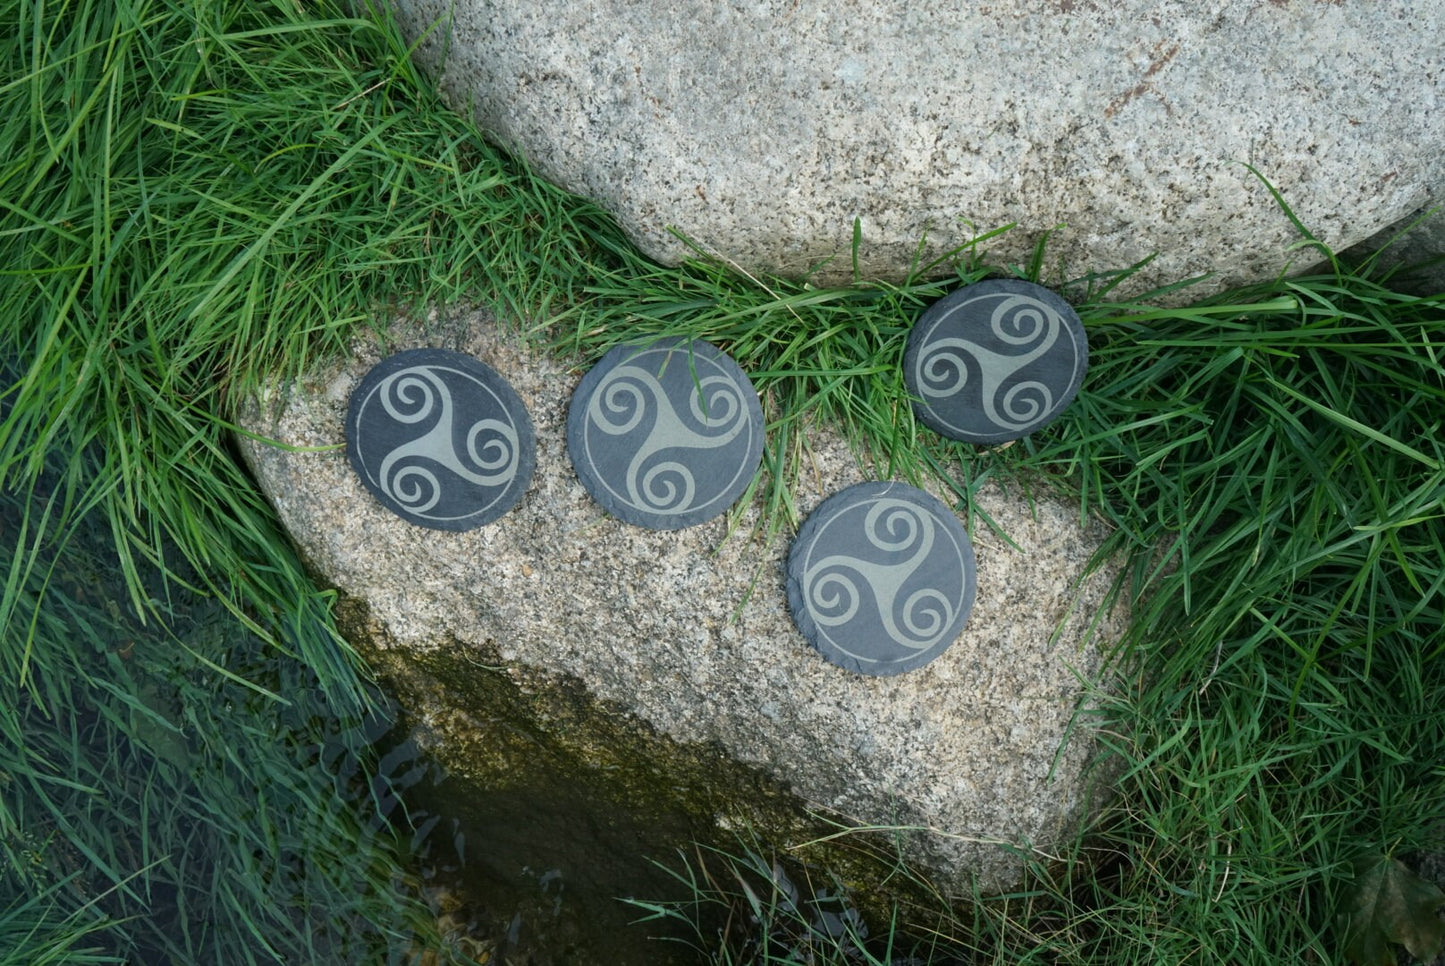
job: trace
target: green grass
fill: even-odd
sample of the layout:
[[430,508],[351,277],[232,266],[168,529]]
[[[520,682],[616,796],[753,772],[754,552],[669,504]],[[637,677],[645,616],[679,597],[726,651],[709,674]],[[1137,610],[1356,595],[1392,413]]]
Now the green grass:
[[[10,590],[18,608],[35,617],[29,636],[32,660],[21,690],[19,668],[7,660],[0,714],[0,962],[228,963],[401,961],[414,942],[436,941],[426,910],[403,883],[398,841],[354,773],[379,769],[367,739],[385,726],[380,706],[370,715],[340,714],[321,692],[312,669],[259,639],[215,601],[199,600],[172,587],[169,602],[152,597],[152,620],[145,626],[125,610],[125,590],[99,515],[82,519],[64,544],[42,552],[43,579],[34,573]],[[0,497],[0,519],[8,526],[26,515],[7,493]],[[5,573],[15,574],[20,556],[7,545],[0,560]],[[147,590],[165,594],[159,575],[150,574]],[[6,658],[14,658],[17,635],[7,638]]]
[[[814,425],[838,425],[881,476],[942,476],[968,513],[970,495],[991,476],[1065,492],[1115,526],[1109,549],[1132,557],[1124,592],[1139,603],[1115,664],[1124,680],[1096,721],[1123,775],[1116,800],[1056,863],[1034,865],[1028,884],[1006,897],[977,896],[912,929],[988,962],[1339,962],[1332,918],[1356,854],[1445,848],[1439,824],[1445,781],[1445,443],[1445,298],[1404,295],[1371,265],[1342,265],[1169,309],[1112,299],[1125,272],[1081,279],[1044,278],[1078,303],[1091,340],[1091,375],[1073,407],[1043,434],[985,453],[940,440],[914,423],[899,373],[903,341],[918,310],[955,285],[995,273],[1039,279],[1047,250],[1020,267],[989,264],[987,235],[897,283],[828,288],[744,274],[711,259],[664,268],[635,253],[606,217],[491,149],[416,76],[395,27],[378,14],[348,18],[326,4],[0,1],[0,144],[0,369],[0,488],[5,494],[0,647],[0,943],[15,943],[22,961],[111,961],[140,950],[187,958],[240,947],[255,961],[313,956],[349,939],[376,951],[403,949],[421,910],[391,883],[398,851],[302,752],[375,711],[366,676],[231,447],[237,404],[258,385],[343,351],[350,332],[398,306],[464,298],[493,306],[544,342],[588,361],[622,340],[665,334],[703,335],[728,349],[761,388],[771,428],[760,492],[775,537],[797,520],[789,492]],[[698,892],[734,909],[726,875],[697,875]],[[760,900],[770,864],[745,853]]]
[[[1109,547],[1133,555],[1126,592],[1140,603],[1114,663],[1125,682],[1097,716],[1105,746],[1124,769],[1116,800],[1055,864],[1035,862],[1027,885],[1007,897],[974,896],[969,921],[947,918],[937,928],[949,945],[996,962],[1122,963],[1340,961],[1333,916],[1355,855],[1441,849],[1445,767],[1445,593],[1445,299],[1404,295],[1332,261],[1324,274],[1280,281],[1166,310],[1085,298],[1080,306],[1092,343],[1090,378],[1075,404],[1049,430],[1009,448],[981,454],[922,435],[896,447],[896,433],[868,439],[904,473],[960,462],[970,476],[953,480],[960,495],[991,473],[1061,488],[1116,525]],[[838,368],[872,357],[883,371],[864,392],[875,404],[900,406],[898,330],[864,319],[865,344]],[[731,874],[696,874],[705,903],[742,913],[752,905]],[[782,935],[796,933],[798,917],[772,909]]]

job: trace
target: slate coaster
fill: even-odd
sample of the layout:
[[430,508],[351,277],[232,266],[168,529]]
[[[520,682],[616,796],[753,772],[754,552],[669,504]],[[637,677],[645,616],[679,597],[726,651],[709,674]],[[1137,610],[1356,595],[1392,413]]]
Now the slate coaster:
[[995,444],[1017,439],[1036,431],[1055,419],[1075,398],[1088,367],[1088,350],[1085,331],[1075,310],[1057,294],[1041,286],[1021,280],[986,280],[951,292],[925,310],[910,333],[904,355],[904,376],[918,419],[944,436],[977,444]]
[[578,477],[596,501],[610,513],[628,523],[657,530],[674,530],[702,523],[724,513],[748,487],[761,460],[765,424],[755,388],[737,363],[708,342],[673,338],[649,344],[614,347],[583,378],[571,400],[567,426],[568,450]]
[[388,509],[415,525],[450,531],[468,530],[495,521],[518,503],[530,480],[535,466],[535,437],[530,418],[520,397],[498,373],[476,359],[448,350],[428,348],[403,351],[380,362],[366,374],[351,395],[346,424],[347,450],[351,465],[369,491]]
[[830,661],[849,670],[876,676],[890,676],[919,668],[939,656],[959,635],[973,606],[976,590],[975,559],[970,539],[956,515],[930,494],[903,483],[873,482],[854,485],[826,499],[804,522],[790,550],[786,567],[787,596],[791,612],[802,634]]

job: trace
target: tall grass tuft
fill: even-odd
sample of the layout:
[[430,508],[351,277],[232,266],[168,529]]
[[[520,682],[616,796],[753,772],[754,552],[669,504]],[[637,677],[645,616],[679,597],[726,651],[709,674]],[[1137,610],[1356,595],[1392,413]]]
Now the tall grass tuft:
[[[144,624],[126,611],[126,585],[115,571],[104,519],[93,514],[77,521],[63,546],[41,551],[39,566],[8,591],[18,608],[34,617],[29,636],[33,660],[23,686],[12,662],[0,684],[0,962],[147,963],[398,962],[436,937],[425,908],[401,872],[399,843],[368,795],[386,785],[368,741],[386,722],[338,715],[317,687],[316,673],[254,636],[218,603],[171,590],[171,600],[151,599],[152,619]],[[0,496],[0,520],[9,528],[25,516],[9,494]],[[20,554],[8,546],[0,551],[0,569],[15,575]],[[146,574],[148,590],[165,593],[159,573]],[[19,634],[6,637],[6,657],[14,658]]]
[[[0,930],[26,963],[52,958],[180,962],[365,961],[403,949],[423,910],[396,884],[397,850],[336,788],[340,755],[319,756],[336,743],[365,758],[362,724],[378,712],[364,669],[331,624],[328,598],[316,591],[229,443],[236,404],[262,380],[298,372],[319,356],[343,349],[348,331],[386,300],[453,296],[482,265],[558,292],[567,288],[527,244],[526,172],[502,176],[497,160],[416,78],[397,32],[383,16],[349,17],[323,3],[0,2],[0,144],[0,473],[3,595],[0,599]],[[492,238],[519,261],[510,270],[493,256]]]
[[[537,204],[561,194],[500,161],[416,76],[398,32],[384,16],[344,18],[330,4],[226,3],[178,5],[152,0],[58,4],[8,0],[0,17],[8,76],[0,87],[0,142],[10,146],[0,167],[1,351],[21,369],[7,390],[0,442],[0,485],[31,490],[47,454],[93,452],[94,461],[69,460],[45,511],[62,522],[93,507],[109,519],[135,611],[147,610],[138,575],[144,560],[165,567],[157,549],[168,540],[210,590],[248,606],[236,611],[272,638],[274,622],[297,619],[290,603],[311,594],[297,567],[284,565],[271,513],[229,453],[226,432],[237,401],[261,381],[296,374],[321,355],[342,351],[349,331],[387,301],[455,298],[467,286],[484,285],[541,313],[573,287],[574,260],[602,218],[584,208],[566,213],[582,234],[537,229]],[[354,659],[337,638],[300,655],[339,702],[357,706]]]

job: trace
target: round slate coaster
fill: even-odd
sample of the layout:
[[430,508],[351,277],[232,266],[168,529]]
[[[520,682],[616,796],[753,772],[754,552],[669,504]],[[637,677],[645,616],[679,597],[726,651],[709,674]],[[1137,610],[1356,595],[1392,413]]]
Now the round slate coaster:
[[910,333],[904,355],[904,376],[918,419],[940,434],[972,443],[991,444],[1022,438],[1054,420],[1076,396],[1088,366],[1087,338],[1077,313],[1057,293],[1023,280],[987,280],[953,291],[925,310]]
[[679,529],[705,522],[725,512],[748,487],[761,460],[765,425],[756,392],[747,376],[732,359],[707,342],[674,338],[647,345],[622,345],[611,350],[583,378],[571,400],[567,426],[568,449],[578,477],[601,506],[627,523],[658,530]]
[[971,542],[958,518],[930,494],[903,483],[873,482],[854,485],[826,499],[804,522],[790,550],[786,567],[788,604],[800,631],[828,660],[848,670],[888,677],[921,667],[937,657],[959,636],[973,605],[976,591],[975,560]]
[[428,348],[403,351],[380,362],[365,375],[351,396],[346,422],[347,451],[352,466],[368,490],[385,506],[412,524],[443,530],[464,531],[495,521],[518,503],[535,468],[535,436],[525,405],[509,384],[491,368],[468,356],[447,350]]

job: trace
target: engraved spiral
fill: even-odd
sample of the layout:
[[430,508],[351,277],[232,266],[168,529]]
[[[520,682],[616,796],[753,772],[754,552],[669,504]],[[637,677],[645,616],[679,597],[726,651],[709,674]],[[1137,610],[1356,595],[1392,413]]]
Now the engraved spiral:
[[998,441],[1024,435],[1053,417],[1074,397],[1088,357],[1081,327],[1066,304],[1038,286],[1011,280],[1000,280],[963,288],[924,315],[910,340],[907,375],[910,388],[917,396],[915,408],[926,423],[947,435],[965,440]]
[[614,512],[643,514],[634,521],[667,528],[687,524],[670,522],[719,513],[733,501],[755,466],[761,450],[761,420],[756,397],[741,370],[714,349],[671,342],[644,349],[623,347],[608,356],[584,381],[569,417],[569,446],[582,478]]
[[917,667],[933,659],[958,636],[974,600],[974,558],[966,532],[950,511],[929,494],[901,483],[864,483],[834,494],[809,516],[790,551],[787,567],[788,601],[801,630],[830,661],[863,673],[890,675]]
[[531,470],[531,449],[524,449],[524,436],[530,437],[530,425],[520,401],[500,377],[477,361],[442,350],[413,350],[387,359],[369,374],[354,394],[348,418],[348,452],[364,483],[394,509],[415,522],[444,529],[466,529],[496,517],[516,502]]
[[594,404],[589,410],[589,416],[598,428],[609,435],[621,435],[629,432],[638,426],[647,415],[654,395],[659,389],[645,371],[617,370],[600,388],[594,398]]
[[858,611],[863,598],[857,583],[842,567],[841,561],[834,561],[833,566],[837,569],[810,574],[807,593],[815,621],[825,625],[839,625],[851,620]]
[[445,388],[435,376],[422,368],[400,371],[387,378],[381,386],[380,401],[387,415],[393,420],[403,423],[417,423],[426,418],[441,404],[439,397],[445,393]]

